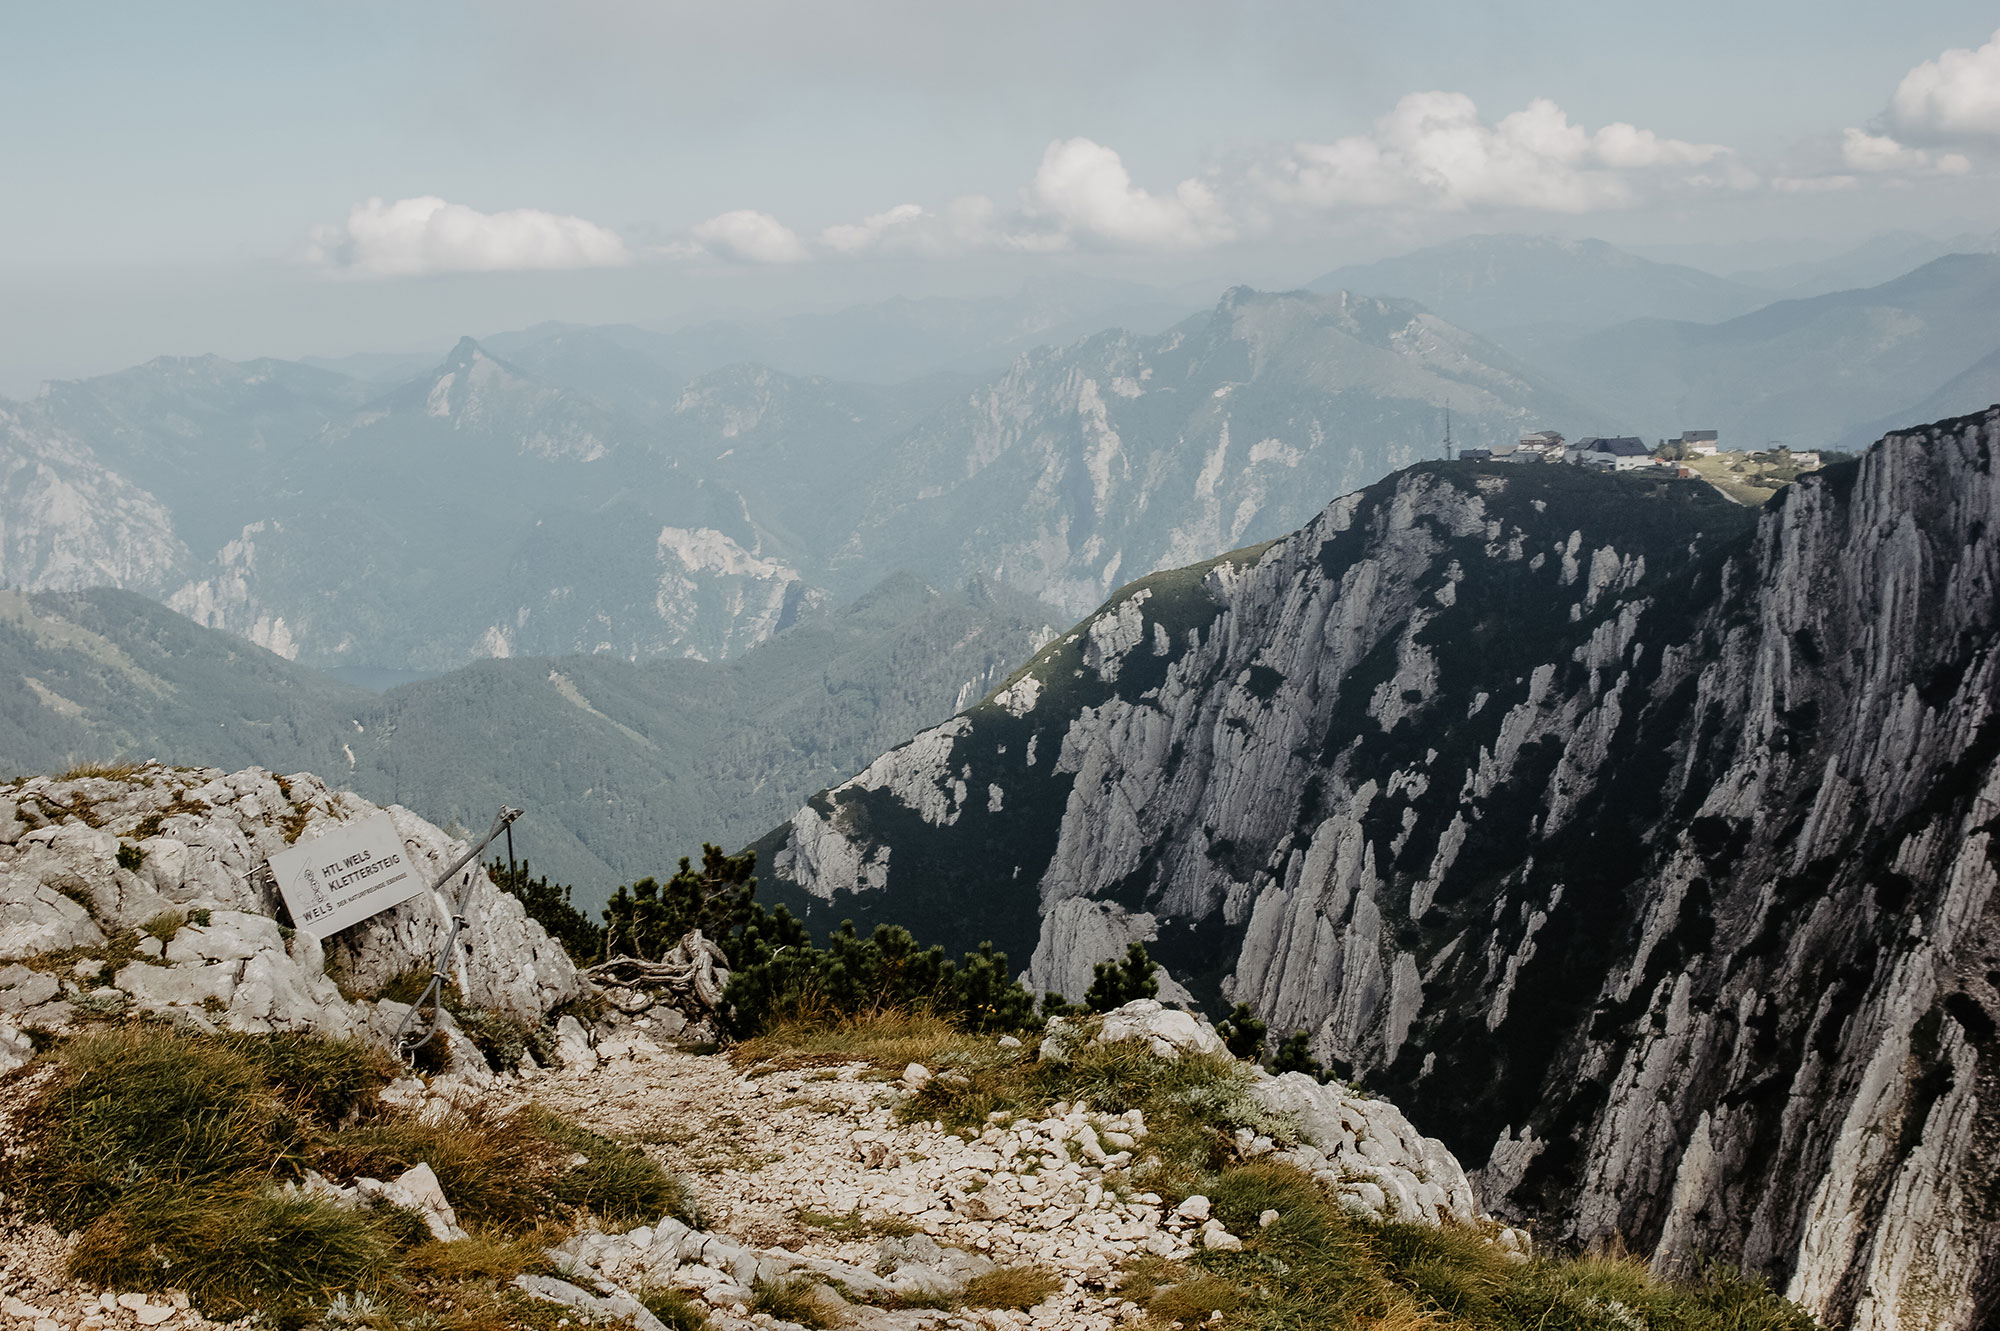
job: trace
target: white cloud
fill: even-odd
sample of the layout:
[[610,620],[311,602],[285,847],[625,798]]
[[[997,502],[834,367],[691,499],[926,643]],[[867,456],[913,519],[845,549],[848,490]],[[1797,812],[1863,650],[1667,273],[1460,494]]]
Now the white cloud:
[[934,217],[919,205],[911,203],[896,206],[884,212],[865,217],[859,224],[840,224],[823,229],[820,243],[837,253],[856,254],[874,250],[902,248],[908,242],[920,243],[927,223]]
[[1905,145],[1890,136],[1871,134],[1856,128],[1848,128],[1843,135],[1841,153],[1844,164],[1852,170],[1871,173],[1924,174],[1958,175],[1970,171],[1970,160],[1958,153],[1937,153]]
[[1201,249],[1268,232],[1276,227],[1377,210],[1452,212],[1491,208],[1573,213],[1628,206],[1658,189],[1749,189],[1759,181],[1725,146],[1677,140],[1621,121],[1589,131],[1544,98],[1489,125],[1464,93],[1427,92],[1407,95],[1369,131],[1327,143],[1299,142],[1265,157],[1155,191],[1136,183],[1117,150],[1082,136],[1051,141],[1011,210],[985,195],[960,195],[935,209],[910,201],[804,236],[768,213],[739,209],[702,222],[656,252],[678,258],[708,258],[748,264],[790,264],[810,259],[895,255],[945,256],[980,250],[1038,252],[1090,249],[1150,252]]
[[1858,188],[1860,179],[1850,174],[1819,176],[1778,176],[1771,181],[1772,188],[1782,193],[1820,193],[1846,191]]
[[[1310,219],[1382,209],[1443,211],[1498,207],[1572,213],[1627,206],[1655,187],[1748,188],[1758,181],[1726,147],[1673,139],[1620,121],[1592,131],[1573,124],[1555,103],[1542,99],[1492,125],[1483,121],[1469,96],[1433,91],[1408,95],[1369,132],[1328,143],[1303,142],[1242,170],[1183,180],[1171,190],[1155,192],[1136,184],[1117,150],[1083,137],[1051,141],[1013,211],[1004,213],[992,199],[978,195],[958,197],[937,213],[911,202],[818,233],[816,252],[839,256],[890,253],[949,254],[984,248],[1031,252],[1088,248],[1139,251],[1187,250],[1216,245],[1265,230],[1289,215]],[[715,252],[713,245],[696,245],[679,252]]]
[[[1367,133],[1327,143],[1299,142],[1288,156],[1260,170],[1262,182],[1276,200],[1322,213],[1388,208],[1452,211],[1489,207],[1572,213],[1625,206],[1637,200],[1641,184],[1673,181],[1675,171],[1707,166],[1711,170],[1680,177],[1678,183],[1703,187],[1750,184],[1723,146],[1666,138],[1620,121],[1592,132],[1572,123],[1554,102],[1542,98],[1490,125],[1484,122],[1471,98],[1461,93],[1409,93]],[[1734,168],[1718,176],[1711,169],[1724,163]]]
[[1953,48],[1909,70],[1892,96],[1888,117],[1890,125],[1903,137],[1922,141],[2000,138],[2000,30],[1978,49]]
[[1061,248],[1073,243],[1119,249],[1168,250],[1195,248],[1231,239],[1234,230],[1213,188],[1197,179],[1182,180],[1172,193],[1157,195],[1135,186],[1117,151],[1080,137],[1050,143],[1034,177],[1021,196],[1028,226],[1010,239],[1013,248]]
[[609,267],[630,263],[633,255],[614,232],[581,218],[526,208],[488,214],[432,195],[387,202],[375,197],[354,206],[344,224],[317,226],[308,234],[307,261],[347,275],[374,277],[415,276],[448,272],[484,272]]
[[786,264],[802,261],[810,256],[806,245],[797,234],[770,214],[750,209],[740,209],[721,214],[691,228],[690,234],[700,250],[724,259],[757,264]]

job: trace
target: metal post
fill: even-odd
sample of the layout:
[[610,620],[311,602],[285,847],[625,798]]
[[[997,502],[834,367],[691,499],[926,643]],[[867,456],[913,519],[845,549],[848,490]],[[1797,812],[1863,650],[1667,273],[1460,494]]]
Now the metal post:
[[[468,870],[460,887],[452,918],[452,925],[436,959],[431,977],[424,991],[413,1004],[396,1031],[394,1043],[400,1057],[413,1063],[415,1051],[429,1042],[438,1033],[443,985],[449,980],[448,965],[455,953],[458,938],[465,926],[473,876]],[[432,886],[433,893],[438,891],[505,831],[511,844],[511,823],[523,814],[521,809],[503,806],[486,836],[461,855],[437,877]],[[431,1007],[431,1017],[421,1039],[413,1039],[412,1024],[419,1021],[421,1010],[427,1002]]]

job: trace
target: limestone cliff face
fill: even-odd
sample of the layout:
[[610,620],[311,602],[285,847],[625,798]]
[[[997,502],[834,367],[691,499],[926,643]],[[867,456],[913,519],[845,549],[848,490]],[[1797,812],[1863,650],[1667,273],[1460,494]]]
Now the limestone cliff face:
[[156,497],[107,467],[82,440],[22,414],[0,401],[0,581],[24,591],[69,590],[107,583],[156,592],[173,583],[190,564],[190,553],[176,535],[169,514]]
[[878,915],[966,945],[991,936],[1054,988],[1137,936],[1204,1002],[1248,1001],[1280,1032],[1306,1028],[1319,1054],[1388,1093],[1471,1164],[1486,1204],[1574,1241],[1624,1236],[1669,1270],[1713,1253],[1765,1272],[1830,1323],[1869,1328],[1976,1327],[2000,1300],[2000,995],[2000,921],[1994,899],[2000,756],[1995,646],[1999,561],[1998,410],[1889,436],[1862,460],[1800,481],[1754,519],[1685,484],[1510,465],[1428,464],[1336,502],[1292,538],[1130,585],[981,704],[814,800],[765,843],[784,892],[820,920]]

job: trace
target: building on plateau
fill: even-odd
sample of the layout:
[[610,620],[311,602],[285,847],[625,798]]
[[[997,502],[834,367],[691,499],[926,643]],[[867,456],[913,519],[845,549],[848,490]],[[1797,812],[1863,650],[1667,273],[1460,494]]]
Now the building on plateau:
[[1684,431],[1679,440],[1684,456],[1711,456],[1719,452],[1718,432],[1713,430]]
[[1655,465],[1651,450],[1641,438],[1629,437],[1595,437],[1582,440],[1570,454],[1570,459],[1580,465],[1607,470],[1625,471],[1642,469]]
[[1565,455],[1564,436],[1557,431],[1537,431],[1521,435],[1517,443],[1510,448],[1505,460],[1517,463],[1536,463],[1560,461]]

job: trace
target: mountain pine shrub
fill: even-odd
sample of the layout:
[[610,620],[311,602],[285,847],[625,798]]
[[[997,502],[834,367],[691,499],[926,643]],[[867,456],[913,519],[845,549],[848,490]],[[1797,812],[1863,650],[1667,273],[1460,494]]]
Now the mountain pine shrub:
[[604,956],[625,955],[653,961],[675,946],[690,929],[700,929],[706,937],[719,942],[739,932],[751,920],[755,857],[754,850],[730,857],[717,846],[704,843],[700,870],[693,869],[689,857],[682,857],[677,872],[663,885],[650,876],[615,891],[605,911]]
[[1261,1057],[1267,1034],[1267,1024],[1257,1017],[1249,1004],[1237,1003],[1228,1017],[1218,1024],[1217,1031],[1232,1056],[1253,1063]]
[[1135,941],[1128,946],[1126,958],[1121,962],[1100,962],[1094,966],[1094,979],[1085,996],[1085,1004],[1092,1013],[1106,1013],[1135,1000],[1158,997],[1157,963],[1152,962],[1143,944]]
[[1323,1083],[1328,1080],[1328,1073],[1321,1063],[1313,1057],[1310,1051],[1310,1038],[1307,1031],[1300,1029],[1295,1031],[1282,1042],[1272,1059],[1271,1070],[1275,1073],[1302,1072]]

